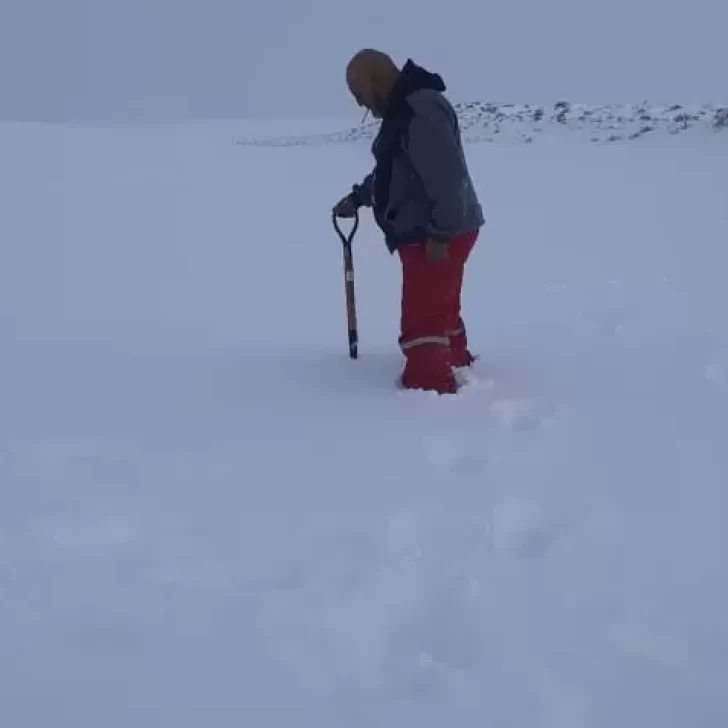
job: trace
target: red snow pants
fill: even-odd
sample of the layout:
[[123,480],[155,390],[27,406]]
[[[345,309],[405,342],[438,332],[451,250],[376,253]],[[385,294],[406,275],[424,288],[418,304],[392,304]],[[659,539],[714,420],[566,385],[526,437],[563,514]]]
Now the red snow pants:
[[444,260],[435,262],[427,260],[425,244],[403,245],[398,249],[403,271],[400,346],[406,360],[400,383],[404,388],[430,390],[444,394],[457,392],[453,368],[471,365],[473,358],[468,349],[466,329],[461,313],[461,294],[465,265],[478,237],[478,230],[454,239],[448,245],[448,254]]

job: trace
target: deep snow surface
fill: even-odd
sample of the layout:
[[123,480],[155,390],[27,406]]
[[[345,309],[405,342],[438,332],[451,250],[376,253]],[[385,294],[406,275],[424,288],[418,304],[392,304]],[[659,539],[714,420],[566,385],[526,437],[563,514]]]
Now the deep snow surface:
[[531,145],[472,144],[468,155],[489,218],[466,276],[465,312],[474,347],[483,357],[458,397],[396,392],[399,269],[366,216],[355,244],[361,359],[348,360],[340,249],[330,224],[329,208],[370,166],[367,142],[273,148],[236,146],[240,125],[196,125],[102,131],[7,125],[0,127],[0,609],[0,699],[4,725],[15,727],[129,728],[223,726],[610,728],[724,728],[728,723],[728,369],[725,135],[650,137],[604,146],[545,134]]

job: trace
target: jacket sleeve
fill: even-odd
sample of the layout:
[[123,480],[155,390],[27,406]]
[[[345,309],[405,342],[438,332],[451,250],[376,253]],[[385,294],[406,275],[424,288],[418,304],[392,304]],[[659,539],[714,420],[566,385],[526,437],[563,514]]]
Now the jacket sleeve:
[[367,207],[372,207],[372,195],[373,173],[369,173],[361,183],[354,185],[351,193],[350,198],[354,203],[357,208],[364,206]]
[[458,135],[457,120],[446,101],[442,98],[429,96],[410,100],[414,112],[404,146],[413,167],[420,178],[431,204],[431,214],[427,232],[429,239],[446,242],[450,240],[460,227],[466,213],[467,202],[466,195],[468,176]]

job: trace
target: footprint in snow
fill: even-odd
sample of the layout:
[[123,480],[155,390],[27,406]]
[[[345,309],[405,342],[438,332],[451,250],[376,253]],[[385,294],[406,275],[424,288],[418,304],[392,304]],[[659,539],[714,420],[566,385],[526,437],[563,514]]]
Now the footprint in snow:
[[482,449],[478,452],[471,450],[464,444],[449,438],[435,437],[425,437],[422,446],[426,461],[438,472],[442,475],[454,475],[460,477],[472,477],[481,475],[487,464],[487,458]]
[[489,406],[498,419],[502,427],[507,430],[513,432],[532,431],[537,429],[555,414],[555,409],[553,405],[528,398],[504,398],[495,401]]
[[492,514],[491,528],[492,542],[495,551],[502,555],[523,558],[535,558],[543,556],[554,542],[558,534],[555,524],[551,523],[539,504],[532,500],[513,497],[505,500],[495,507]]
[[[309,593],[313,599],[304,610],[307,632],[311,634],[312,642],[306,649],[306,662],[310,662],[309,652],[325,655],[320,666],[326,680],[337,689],[350,688],[359,693],[364,689],[399,699],[433,697],[446,690],[453,674],[474,668],[482,654],[479,593],[473,589],[473,580],[467,569],[453,567],[450,559],[443,555],[443,545],[452,546],[451,522],[434,511],[404,510],[393,514],[378,530],[377,545],[371,555],[368,568],[347,592],[320,590]],[[280,635],[281,625],[272,625],[275,634]],[[283,614],[280,622],[290,622],[290,615]]]

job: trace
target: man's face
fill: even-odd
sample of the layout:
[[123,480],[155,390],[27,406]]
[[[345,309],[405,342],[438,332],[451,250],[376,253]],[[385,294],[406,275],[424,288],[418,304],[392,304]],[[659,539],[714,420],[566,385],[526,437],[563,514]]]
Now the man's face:
[[377,90],[374,85],[371,78],[357,70],[351,72],[347,80],[349,90],[359,106],[365,108],[376,118],[381,119],[384,113],[384,98]]

